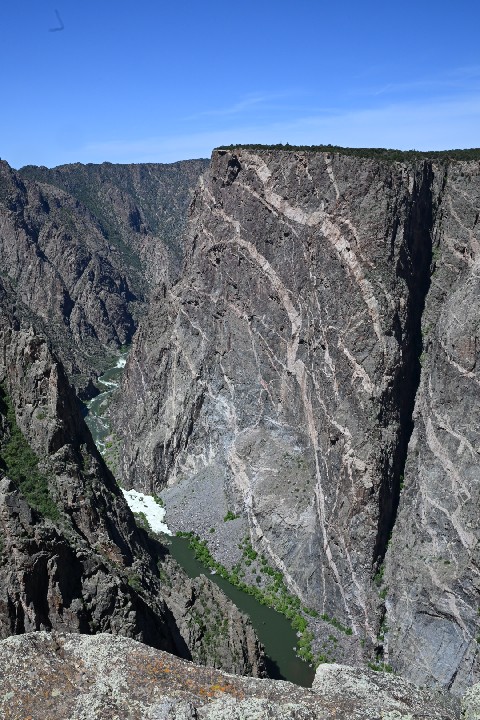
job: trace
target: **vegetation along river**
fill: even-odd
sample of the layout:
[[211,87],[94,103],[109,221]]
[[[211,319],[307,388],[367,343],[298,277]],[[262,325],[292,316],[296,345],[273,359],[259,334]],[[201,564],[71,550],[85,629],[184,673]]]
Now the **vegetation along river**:
[[[174,536],[161,537],[169,547],[170,553],[189,576],[193,578],[203,574],[218,585],[243,613],[248,615],[265,649],[268,672],[271,678],[284,679],[305,687],[311,687],[314,675],[314,668],[297,656],[294,649],[298,638],[288,619],[280,613],[262,604],[254,597],[234,586],[229,581],[217,574],[212,574],[210,569],[196,558],[187,538]],[[98,379],[100,394],[86,403],[87,411],[86,420],[98,449],[104,457],[113,471],[115,470],[116,440],[111,434],[108,411],[112,394],[118,386],[126,363],[128,348],[126,348],[113,360],[111,365]],[[127,495],[127,500],[131,506],[130,499]],[[147,502],[151,499],[144,495]]]

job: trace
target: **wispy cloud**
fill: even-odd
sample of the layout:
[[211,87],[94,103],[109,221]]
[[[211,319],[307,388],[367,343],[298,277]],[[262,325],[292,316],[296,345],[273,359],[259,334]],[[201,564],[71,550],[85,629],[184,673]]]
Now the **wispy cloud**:
[[190,116],[186,119],[195,119],[199,117],[218,117],[236,115],[256,107],[272,100],[272,95],[255,94],[247,97],[227,107],[205,110]]
[[469,65],[471,66],[466,66],[454,68],[449,71],[448,75],[452,77],[473,78],[480,78],[480,65]]
[[264,92],[260,91],[246,95],[230,105],[223,107],[211,108],[201,111],[190,116],[184,119],[189,120],[205,117],[223,117],[240,115],[248,113],[252,111],[257,112],[261,108],[271,110],[278,107],[284,107],[284,101],[307,95],[306,91],[298,89],[290,89],[279,92]]
[[299,117],[287,122],[245,123],[227,122],[225,118],[219,118],[216,126],[205,132],[166,135],[158,137],[90,143],[75,151],[75,159],[85,162],[100,162],[104,160],[115,162],[172,162],[179,159],[209,156],[213,148],[219,145],[235,143],[251,143],[330,144],[357,147],[386,147],[402,149],[432,150],[465,147],[475,147],[480,145],[480,93],[476,95],[418,103],[409,102],[388,104],[375,108],[351,110],[335,110]]
[[398,81],[394,81],[375,85],[358,85],[350,92],[355,96],[376,96],[385,95],[396,96],[416,95],[420,93],[429,96],[436,96],[447,93],[451,95],[480,88],[480,66],[474,65],[470,66],[454,68],[437,73]]

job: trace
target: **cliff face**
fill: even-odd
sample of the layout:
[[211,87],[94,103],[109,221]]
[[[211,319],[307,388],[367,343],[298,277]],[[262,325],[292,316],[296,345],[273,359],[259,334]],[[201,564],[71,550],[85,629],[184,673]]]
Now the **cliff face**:
[[[158,294],[137,335],[127,367],[117,422],[124,435],[123,481],[148,492],[166,487],[167,508],[179,528],[188,530],[200,498],[206,526],[221,527],[225,507],[241,515],[255,549],[264,554],[302,602],[346,625],[364,646],[414,678],[450,686],[455,676],[458,690],[478,675],[476,635],[477,543],[478,444],[476,355],[478,343],[478,316],[475,308],[480,168],[477,162],[454,162],[436,166],[429,161],[392,164],[328,153],[258,152],[217,150],[193,200],[185,272],[177,285]],[[441,657],[446,637],[454,637],[455,651],[446,659]],[[233,531],[222,539],[233,551],[239,539]],[[450,562],[436,570],[430,561],[437,556]]]
[[478,163],[453,163],[445,171],[435,167],[434,191],[441,196],[433,233],[433,257],[431,283],[422,320],[423,345],[421,381],[415,405],[414,430],[410,442],[398,515],[387,556],[385,579],[388,589],[387,602],[388,644],[395,666],[421,684],[434,682],[451,687],[455,693],[479,679],[478,644],[480,639],[478,608],[480,581],[479,509],[480,505],[480,375],[479,371],[480,351],[479,263],[480,259],[480,167]]
[[[222,666],[235,672],[262,673],[262,655],[252,628],[223,595],[217,593],[214,614],[190,629],[202,607],[208,604],[212,591],[209,582],[197,588],[167,556],[165,548],[138,530],[118,486],[96,450],[62,366],[45,337],[33,325],[27,308],[23,307],[12,289],[0,285],[0,637],[34,631],[55,629],[84,633],[108,632],[131,637],[182,656]],[[199,647],[203,634],[217,635],[219,623],[225,625],[226,637],[218,637],[218,647]],[[175,581],[185,594],[184,608],[169,599]]]
[[133,308],[144,300],[137,282],[136,289],[128,268],[122,268],[122,257],[103,235],[94,217],[72,197],[54,187],[23,180],[2,161],[0,168],[0,258],[3,276],[14,284],[17,297],[44,328],[63,357],[67,371],[72,376],[90,374],[107,347],[113,349],[130,340],[135,327]]
[[[175,482],[196,483],[212,478],[227,491],[227,504],[246,513],[254,543],[282,570],[304,603],[333,615],[357,632],[372,633],[373,612],[369,590],[373,566],[385,549],[407,438],[402,438],[400,397],[412,406],[414,389],[405,389],[420,354],[414,346],[419,320],[416,277],[417,267],[409,258],[428,252],[428,226],[415,216],[417,203],[428,201],[428,168],[405,168],[320,154],[297,156],[287,153],[242,153],[216,152],[209,173],[195,198],[186,276],[168,293],[166,311],[155,305],[137,339],[126,377],[127,409],[135,408],[134,394],[141,398],[128,423],[124,478],[146,488]],[[140,373],[148,375],[148,396],[140,392]]]
[[199,159],[166,164],[151,163],[147,164],[71,164],[49,169],[43,167],[27,166],[18,171],[22,177],[53,185],[69,193],[86,206],[95,217],[103,233],[123,256],[124,268],[132,264],[142,267],[142,276],[147,278],[149,284],[176,279],[181,268],[183,257],[182,236],[192,193],[200,174],[208,168],[209,160]]
[[191,190],[207,161],[193,161],[170,166],[65,166],[55,169],[28,167],[17,173],[0,161],[0,262],[2,275],[14,283],[17,295],[49,336],[76,386],[84,391],[109,354],[121,345],[130,341],[152,284],[160,280],[167,282],[176,275],[183,251],[179,236],[185,220]]

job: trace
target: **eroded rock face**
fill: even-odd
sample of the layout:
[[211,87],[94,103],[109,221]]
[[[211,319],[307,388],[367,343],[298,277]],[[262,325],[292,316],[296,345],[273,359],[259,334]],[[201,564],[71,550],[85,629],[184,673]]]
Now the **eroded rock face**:
[[161,566],[161,572],[164,579],[162,586],[162,594],[174,618],[180,634],[192,657],[195,661],[212,667],[224,669],[228,667],[230,672],[257,677],[265,676],[265,662],[262,648],[259,643],[250,623],[234,604],[228,600],[222,591],[203,574],[194,579],[189,579],[175,561],[167,556]]
[[122,258],[118,251],[103,235],[94,217],[71,196],[54,187],[24,180],[3,161],[0,165],[0,258],[3,276],[14,285],[17,299],[29,310],[37,325],[42,325],[63,358],[69,376],[91,373],[106,347],[112,349],[129,341],[135,328],[134,307],[143,301],[143,289],[133,279],[128,267],[122,269]]
[[[165,548],[138,529],[117,484],[95,448],[62,365],[44,336],[35,329],[13,293],[0,285],[0,637],[39,630],[55,629],[83,633],[108,632],[135,638],[156,647],[242,673],[262,674],[263,669],[262,652],[250,623],[206,580],[192,583],[172,560],[167,558]],[[215,613],[194,624],[200,606],[207,605],[213,592]],[[209,633],[218,643],[203,647],[202,636]],[[172,584],[177,583],[176,597],[170,601]],[[219,625],[226,631],[223,635],[218,632]]]
[[438,683],[458,692],[480,679],[478,656],[480,569],[479,522],[480,492],[480,309],[479,256],[480,242],[480,168],[478,163],[454,163],[446,170],[435,168],[436,183],[435,190],[441,198],[433,235],[434,257],[431,282],[422,321],[424,344],[421,381],[416,401],[414,419],[415,428],[410,442],[399,511],[387,557],[385,583],[388,588],[387,603],[388,647],[395,666],[420,683]]
[[[200,183],[192,205],[185,272],[174,288],[159,291],[136,337],[123,384],[124,404],[117,411],[118,430],[124,434],[122,481],[147,492],[162,489],[176,529],[188,530],[203,492],[204,528],[220,526],[225,507],[241,515],[253,544],[283,575],[290,589],[306,604],[341,621],[364,646],[420,682],[453,685],[457,693],[477,677],[478,593],[478,421],[477,346],[478,162],[453,162],[438,166],[429,161],[393,164],[326,153],[236,150],[214,152],[210,169]],[[381,596],[373,575],[381,584],[381,566],[394,525]],[[388,657],[382,657],[384,635],[388,640]],[[429,560],[441,557],[441,572]],[[239,540],[231,533],[232,554]]]
[[38,720],[48,717],[52,720],[105,720],[115,717],[127,717],[131,720],[262,720],[267,717],[273,720],[340,720],[453,720],[459,717],[458,704],[452,699],[420,689],[402,679],[371,672],[360,674],[344,666],[331,666],[323,669],[312,690],[303,689],[286,682],[242,678],[188,663],[163,652],[146,647],[128,639],[103,635],[91,637],[41,632],[8,639],[0,643],[0,669],[2,673],[2,693],[0,697],[0,709],[3,718],[28,717]]
[[[175,646],[167,618],[168,613],[162,599],[151,608],[129,583],[129,574],[148,573],[151,560],[142,544],[120,492],[96,451],[62,367],[51,351],[46,340],[23,322],[9,307],[12,298],[4,291],[1,304],[0,363],[0,381],[2,385],[2,458],[9,458],[4,452],[15,433],[14,422],[39,460],[39,473],[46,482],[46,491],[40,492],[41,478],[32,474],[28,465],[21,472],[34,488],[26,495],[21,489],[21,475],[12,482],[8,462],[2,464],[2,478],[0,491],[2,549],[0,619],[1,636],[54,627],[86,632],[102,629],[124,632],[172,650]],[[15,421],[8,417],[7,401],[14,413]],[[33,509],[25,499],[32,495]],[[18,452],[26,455],[27,451],[21,446]]]
[[106,355],[131,340],[152,284],[162,281],[168,284],[177,274],[184,253],[180,237],[186,218],[191,190],[208,161],[192,161],[173,165],[101,166],[80,164],[53,169],[28,167],[19,172],[13,170],[4,162],[0,162],[0,261],[2,275],[15,285],[17,298],[27,307],[52,342],[60,356],[68,375],[84,393],[91,392],[91,379],[99,372]]
[[335,617],[361,635],[375,634],[375,606],[370,587],[373,566],[384,550],[391,524],[407,437],[401,419],[413,403],[422,283],[418,259],[429,253],[429,221],[417,209],[429,201],[429,167],[388,166],[376,162],[318,154],[218,152],[196,196],[189,230],[190,250],[185,277],[167,295],[166,309],[156,303],[138,336],[124,386],[129,416],[121,417],[127,428],[123,479],[145,490],[169,484],[214,482],[225,489],[228,505],[245,513],[253,542],[283,573],[303,602]]
[[53,185],[69,193],[86,206],[95,217],[103,233],[122,253],[123,267],[131,267],[136,258],[150,284],[168,282],[177,278],[183,262],[183,245],[181,239],[193,190],[200,175],[208,168],[209,160],[199,159],[166,164],[151,163],[135,164],[69,164],[50,169],[43,167],[27,166],[18,171],[22,177]]

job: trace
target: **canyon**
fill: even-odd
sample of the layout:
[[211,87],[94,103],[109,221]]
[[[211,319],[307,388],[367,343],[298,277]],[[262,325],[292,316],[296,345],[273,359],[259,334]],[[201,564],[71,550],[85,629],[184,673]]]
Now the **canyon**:
[[[1,221],[1,252],[5,259],[0,285],[0,469],[0,637],[42,630],[61,629],[79,633],[109,632],[128,636],[185,657],[243,673],[263,674],[263,654],[248,620],[207,579],[190,580],[157,540],[153,540],[138,527],[113,476],[95,446],[87,426],[72,381],[82,381],[81,369],[93,372],[96,364],[126,338],[108,336],[108,329],[129,315],[105,310],[121,304],[112,264],[104,263],[99,249],[92,250],[91,264],[98,264],[108,281],[91,292],[75,295],[73,291],[83,282],[87,265],[76,266],[68,254],[72,247],[77,257],[84,249],[83,235],[74,236],[67,217],[63,226],[57,216],[37,219],[38,198],[57,194],[54,188],[23,180],[3,162]],[[90,345],[79,337],[86,324],[75,322],[59,301],[57,290],[70,282],[79,318],[92,312],[89,322],[94,323],[99,301],[104,310]],[[85,350],[87,359],[65,366],[61,358],[69,359],[78,341],[79,357]],[[54,233],[60,246],[49,253],[42,240]],[[61,196],[62,207],[74,205],[74,198]],[[78,215],[86,216],[86,207],[81,207]],[[101,304],[102,291],[108,296]]]
[[0,160],[0,200],[2,207],[0,218],[2,276],[14,286],[17,297],[35,318],[36,325],[47,335],[60,356],[66,372],[83,398],[94,393],[93,382],[109,354],[123,344],[130,342],[140,316],[144,310],[150,287],[156,281],[155,271],[164,279],[176,277],[182,256],[182,245],[179,240],[186,217],[191,189],[206,166],[206,161],[188,161],[167,166],[146,165],[132,166],[66,166],[53,169],[27,167],[17,173]]
[[[185,269],[178,283],[155,295],[136,335],[126,369],[116,421],[123,438],[121,481],[145,492],[161,492],[174,527],[191,532],[192,520],[218,560],[231,567],[243,560],[239,545],[244,537],[283,577],[287,588],[318,617],[305,616],[314,635],[313,654],[321,654],[332,633],[332,619],[338,651],[344,636],[350,661],[394,668],[421,684],[437,684],[459,693],[478,679],[478,433],[478,304],[475,299],[478,272],[480,177],[478,160],[428,160],[394,162],[327,152],[301,152],[236,148],[215,151],[194,195],[188,227]],[[224,523],[228,510],[239,518]],[[208,529],[216,529],[214,545]]]
[[[480,160],[450,156],[390,156],[367,151],[234,147],[214,150],[212,159],[171,165],[27,167],[18,172],[0,162],[1,353],[0,637],[45,630],[94,635],[106,632],[229,672],[261,676],[265,671],[262,649],[248,620],[207,578],[189,579],[157,539],[137,526],[118,486],[162,497],[171,529],[193,535],[230,576],[297,620],[305,658],[327,672],[332,662],[356,667],[352,672],[387,683],[391,670],[414,683],[460,695],[480,681],[479,643],[479,338]],[[79,400],[95,396],[97,375],[131,342],[122,383],[111,405],[112,433],[120,451],[114,477],[91,439]],[[190,717],[210,717],[188,697]],[[23,467],[14,461],[15,448],[24,454]],[[443,717],[457,717],[453,704]]]

